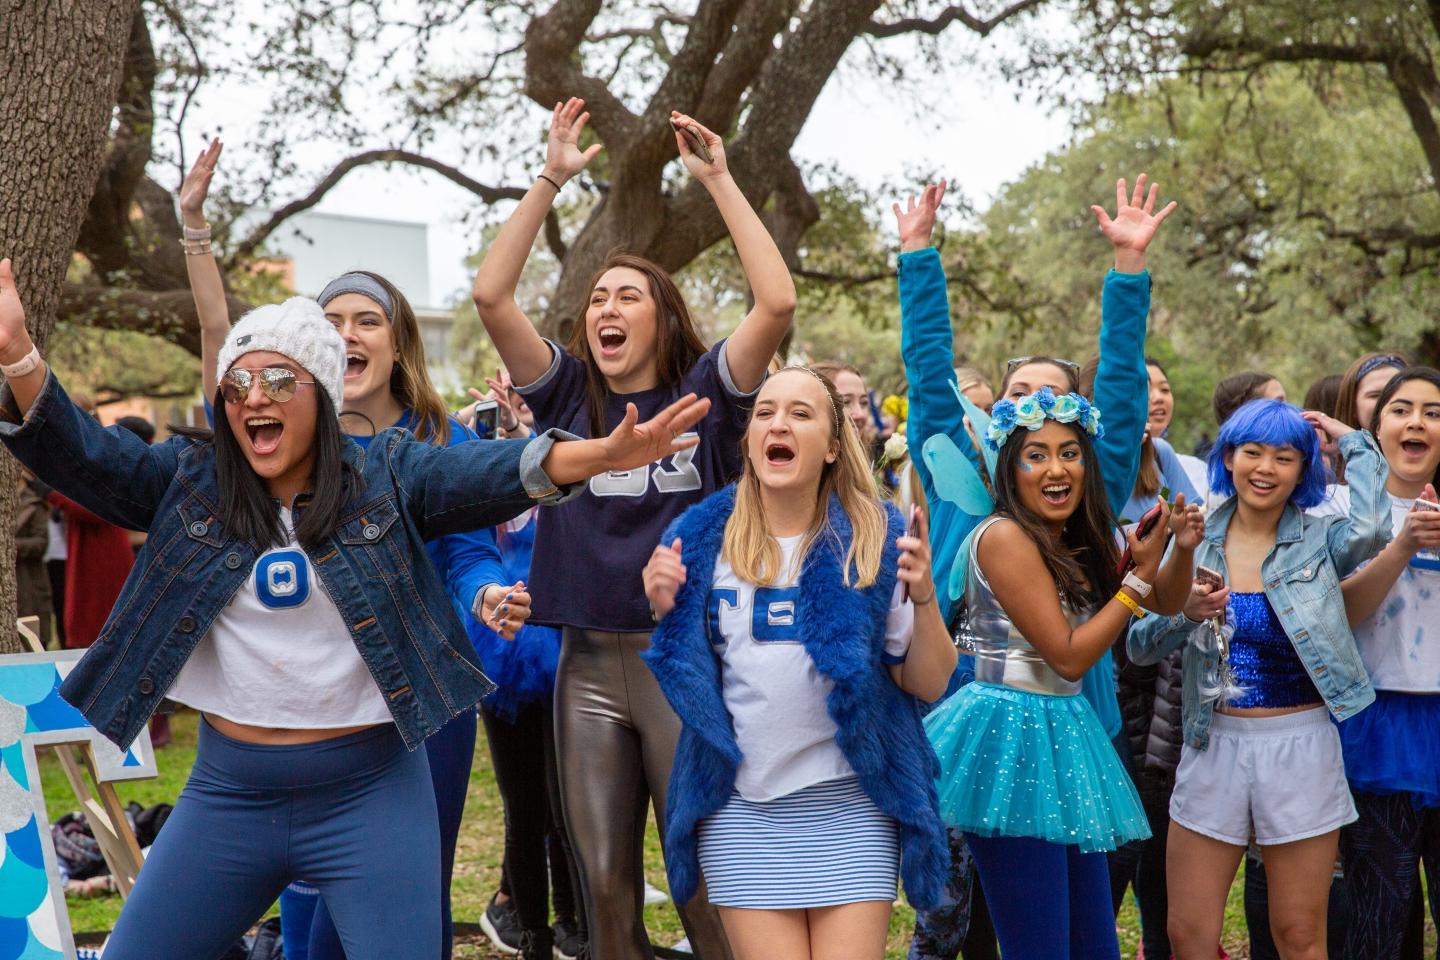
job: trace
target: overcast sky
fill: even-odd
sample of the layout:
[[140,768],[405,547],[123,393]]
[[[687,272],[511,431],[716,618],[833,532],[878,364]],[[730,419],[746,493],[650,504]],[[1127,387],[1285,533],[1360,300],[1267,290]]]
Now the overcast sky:
[[[933,169],[946,176],[980,209],[987,207],[998,188],[1069,138],[1070,125],[1065,115],[1021,98],[994,70],[979,66],[934,79],[932,103],[937,111],[921,122],[893,102],[893,89],[878,81],[859,77],[860,70],[837,74],[826,86],[793,151],[802,160],[834,163],[870,187],[899,179],[910,169]],[[474,197],[434,173],[396,168],[365,167],[349,175],[316,208],[322,211],[428,223],[432,306],[447,306],[468,290],[471,279],[463,261],[477,246],[475,237],[458,222],[461,210],[473,209]],[[192,141],[220,127],[228,144],[235,144],[262,119],[257,112],[263,101],[253,90],[229,89],[214,83],[205,87],[186,124]],[[989,39],[1002,49],[1010,42],[1002,29]],[[546,111],[531,105],[537,127],[544,122]],[[534,166],[537,172],[544,156],[537,148]],[[313,166],[322,171],[327,162],[322,156]],[[483,180],[485,171],[466,170]],[[437,149],[437,159],[451,160]]]

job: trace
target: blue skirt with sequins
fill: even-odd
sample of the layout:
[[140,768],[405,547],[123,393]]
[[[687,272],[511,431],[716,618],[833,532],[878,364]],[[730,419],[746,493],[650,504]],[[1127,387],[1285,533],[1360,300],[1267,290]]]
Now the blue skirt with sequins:
[[926,732],[940,760],[941,773],[937,782],[941,814],[949,826],[985,837],[1029,837],[1079,848],[1086,853],[1112,850],[1124,843],[1151,835],[1138,794],[1091,706],[1082,697],[1038,694],[982,683],[970,683],[925,717]]

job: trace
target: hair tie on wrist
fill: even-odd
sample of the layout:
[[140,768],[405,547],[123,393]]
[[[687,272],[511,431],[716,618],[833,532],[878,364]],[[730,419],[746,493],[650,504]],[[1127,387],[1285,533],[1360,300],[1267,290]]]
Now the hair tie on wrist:
[[543,180],[552,185],[559,194],[562,188],[560,184],[548,176],[543,173],[538,175],[538,179]]

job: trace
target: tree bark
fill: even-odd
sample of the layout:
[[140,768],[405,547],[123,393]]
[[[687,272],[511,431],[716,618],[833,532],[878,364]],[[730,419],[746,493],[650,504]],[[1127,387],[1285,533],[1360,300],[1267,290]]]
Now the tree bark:
[[[51,0],[42,4],[24,0],[0,0],[0,158],[0,256],[11,257],[34,341],[42,348],[52,327],[61,288],[105,154],[106,139],[117,102],[117,92],[139,0]],[[21,650],[16,628],[15,553],[13,534],[17,465],[7,454],[0,457],[0,653]]]

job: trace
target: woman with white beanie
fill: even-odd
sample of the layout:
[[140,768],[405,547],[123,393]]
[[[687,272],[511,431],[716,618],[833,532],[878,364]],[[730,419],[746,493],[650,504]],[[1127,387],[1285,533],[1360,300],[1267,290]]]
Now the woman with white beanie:
[[695,443],[682,435],[708,411],[708,401],[684,397],[642,424],[634,410],[605,438],[570,442],[555,430],[531,440],[440,447],[386,430],[365,451],[342,436],[337,422],[346,346],[315,302],[299,298],[250,312],[231,331],[219,355],[215,429],[149,446],[127,431],[104,428],[74,407],[30,340],[9,260],[0,260],[0,441],[37,476],[109,521],[150,535],[99,639],[66,678],[60,693],[111,741],[127,747],[165,697],[195,706],[204,715],[194,770],[106,947],[108,960],[179,960],[216,955],[261,916],[288,882],[303,877],[322,889],[350,960],[382,957],[433,960],[439,950],[439,836],[423,740],[492,689],[425,551],[426,539],[503,522],[536,502],[557,503],[595,474],[638,467]]

